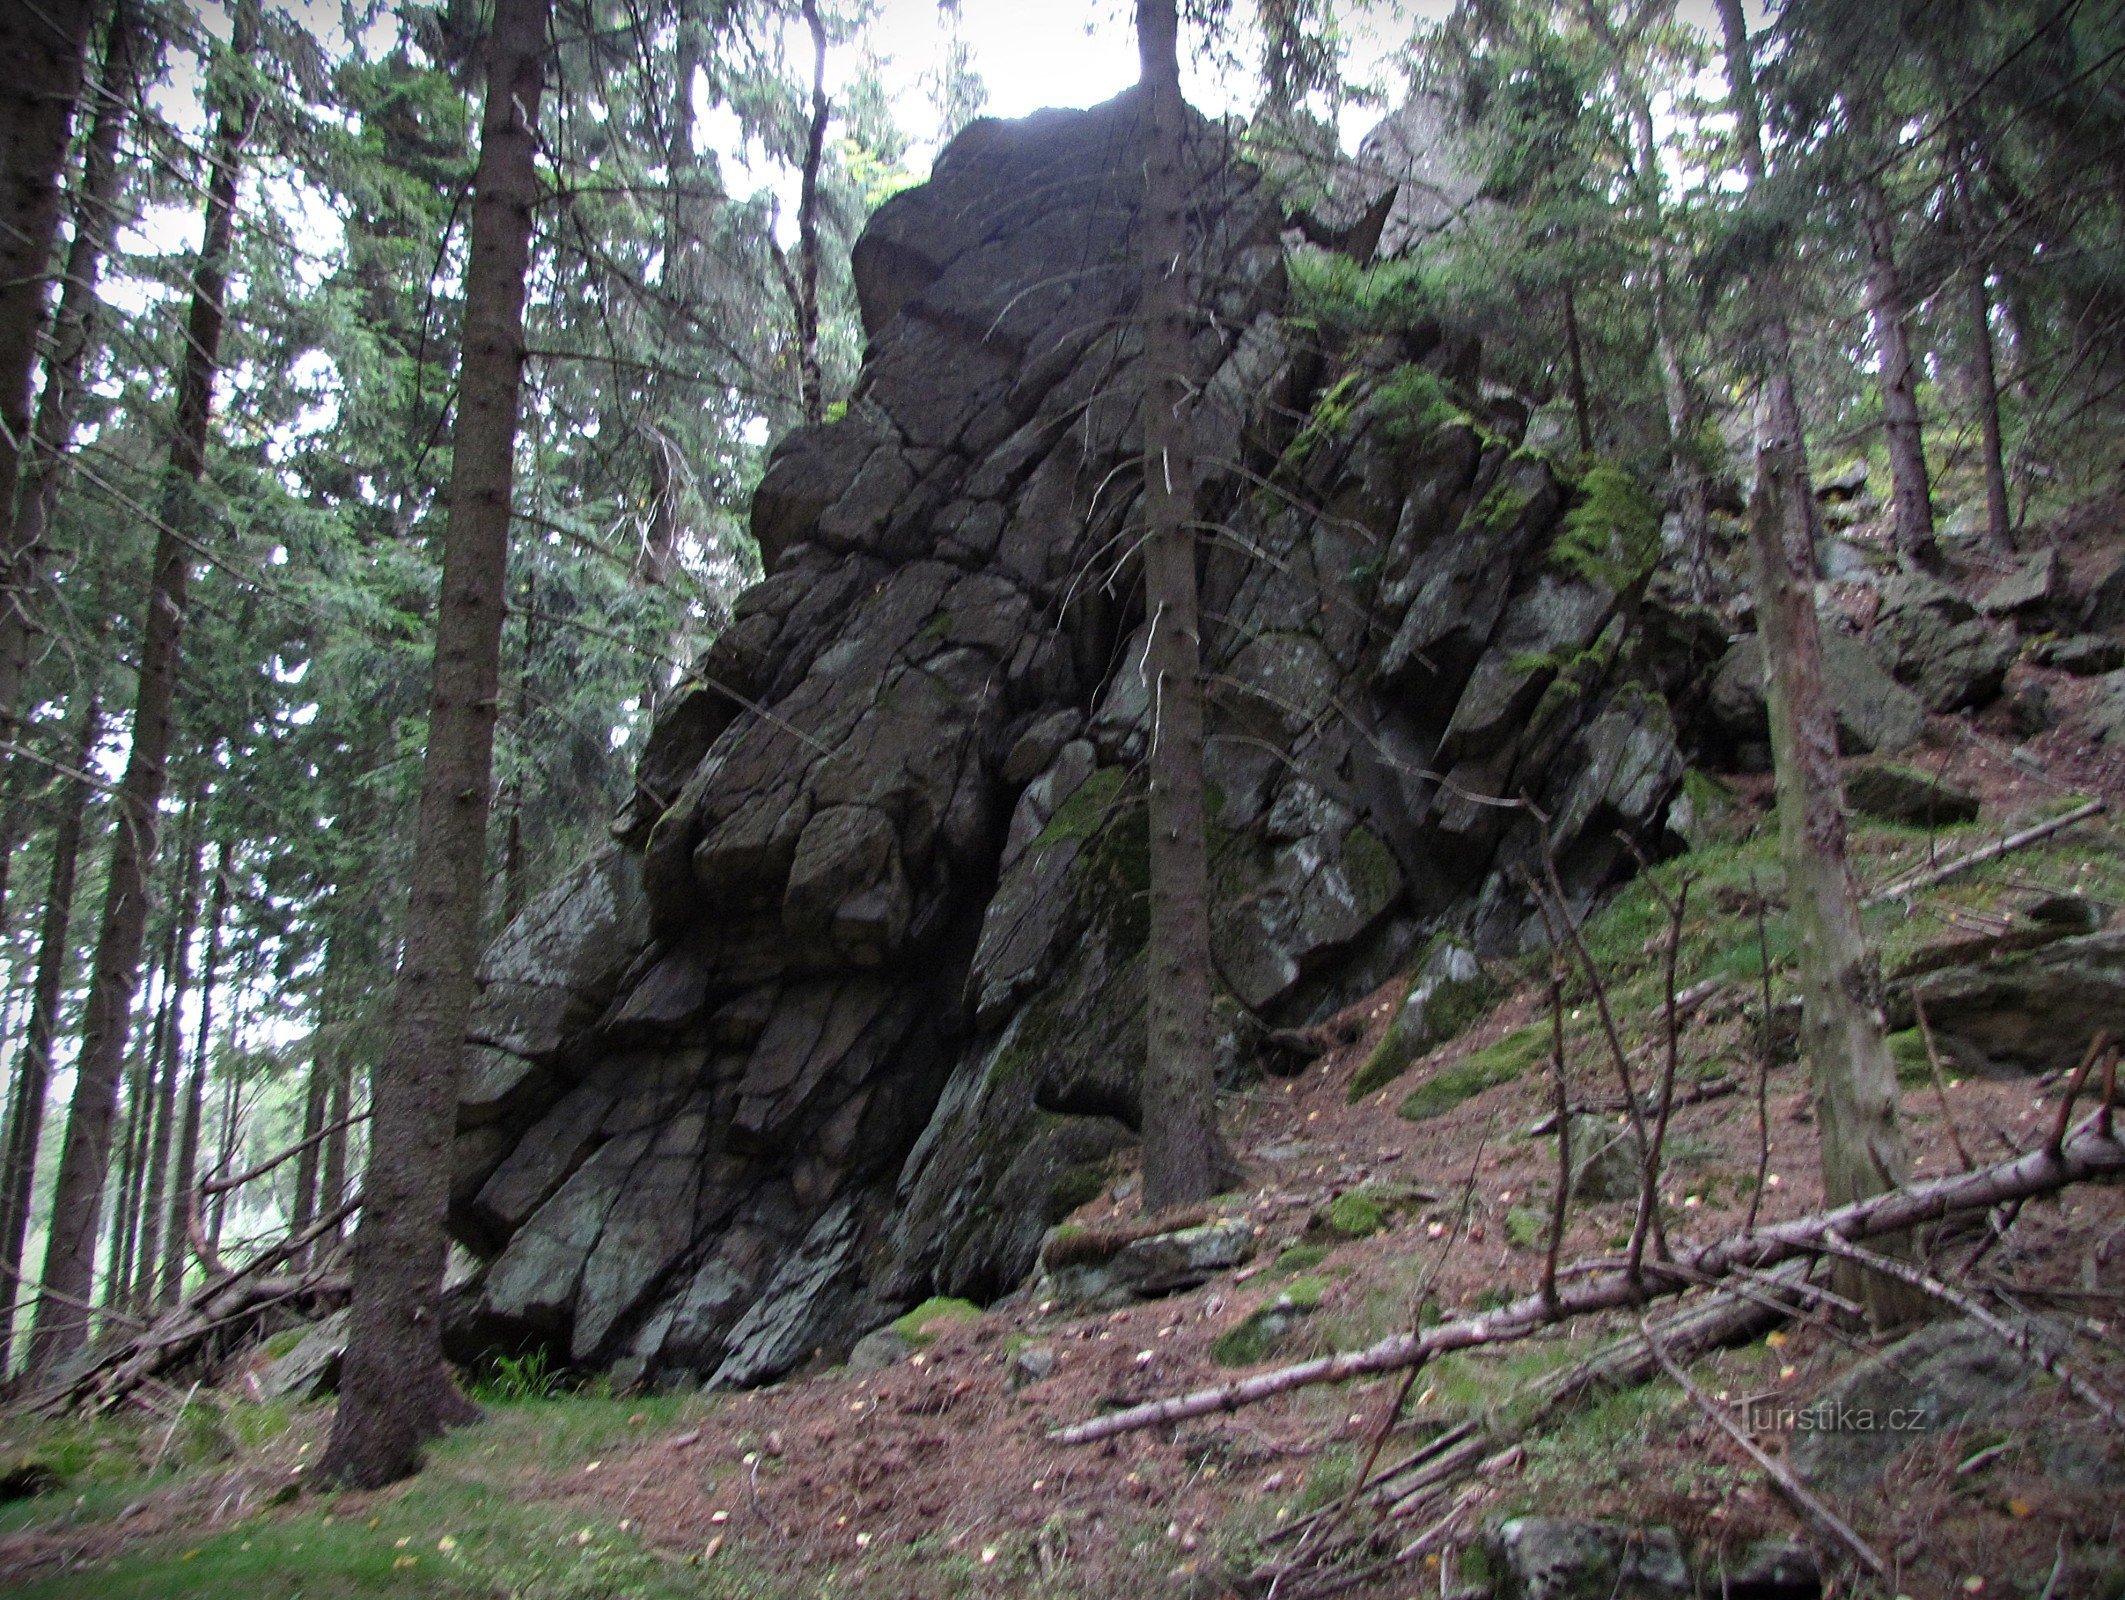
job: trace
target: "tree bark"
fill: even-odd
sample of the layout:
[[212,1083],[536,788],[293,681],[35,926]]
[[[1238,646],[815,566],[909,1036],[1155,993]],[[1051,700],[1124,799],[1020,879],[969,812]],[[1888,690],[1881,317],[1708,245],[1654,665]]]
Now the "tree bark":
[[200,986],[200,1017],[178,1145],[178,1154],[156,1304],[165,1309],[180,1300],[191,1249],[192,1208],[195,1202],[213,1020],[213,1003],[227,899],[227,841],[217,843]]
[[456,1082],[472,1000],[481,919],[510,523],[513,456],[524,353],[522,318],[537,181],[534,138],[546,64],[550,0],[498,0],[487,48],[487,92],[475,185],[448,529],[439,601],[428,745],[423,767],[413,878],[388,1046],[377,1075],[364,1207],[354,1246],[354,1287],[337,1419],[319,1473],[326,1481],[371,1488],[417,1471],[426,1439],[474,1412],[453,1385],[441,1351],[441,1291],[446,1245],[444,1226]]
[[11,508],[0,504],[0,743],[16,738],[34,629],[34,595],[49,557],[44,541],[64,478],[83,371],[94,337],[97,280],[117,222],[118,147],[135,92],[140,26],[132,7],[119,0],[110,21],[93,122],[86,144],[61,297],[28,454],[20,464],[20,490]]
[[[148,869],[155,856],[158,811],[163,797],[194,540],[203,524],[196,514],[204,470],[240,168],[256,102],[241,90],[223,101],[212,142],[202,243],[196,267],[179,375],[177,408],[138,660],[138,684],[127,767],[121,780],[101,931],[84,1019],[76,1085],[55,1193],[52,1226],[43,1275],[46,1290],[33,1335],[31,1364],[44,1369],[78,1348],[87,1336],[86,1314],[78,1306],[89,1299],[117,1091],[146,931]],[[256,38],[255,6],[239,2],[231,53],[239,61],[250,53]]]
[[[304,1112],[301,1133],[305,1146],[296,1163],[289,1232],[302,1234],[318,1214],[319,1145],[324,1127],[328,1086],[322,1052],[313,1052],[304,1100]],[[307,1265],[307,1257],[298,1257],[297,1266]]]
[[1579,447],[1582,454],[1591,455],[1594,449],[1590,399],[1584,363],[1583,346],[1576,310],[1576,295],[1567,285],[1562,292],[1562,315],[1566,336],[1568,381]]
[[196,791],[187,809],[183,883],[165,965],[165,1017],[161,1025],[161,1059],[155,1105],[155,1122],[140,1213],[140,1239],[128,1305],[144,1309],[153,1305],[164,1253],[164,1229],[171,1150],[179,1111],[178,1087],[184,1076],[183,1011],[190,984],[190,948],[198,926],[202,843],[198,839],[198,823],[204,792]]
[[801,9],[813,42],[814,60],[810,123],[801,179],[799,211],[798,322],[801,397],[806,423],[817,425],[824,420],[823,374],[819,352],[818,280],[819,276],[818,183],[830,107],[825,88],[827,37],[816,0],[804,0]]
[[1187,293],[1182,101],[1178,72],[1178,25],[1174,0],[1140,0],[1137,9],[1146,144],[1141,225],[1145,451],[1143,496],[1147,526],[1144,565],[1150,640],[1144,657],[1153,708],[1148,801],[1150,915],[1146,954],[1147,1057],[1142,1080],[1143,1205],[1147,1215],[1215,1193],[1220,1156],[1215,1107],[1203,756],[1203,716],[1193,500],[1195,477],[1186,409]]
[[[61,202],[60,177],[67,150],[70,123],[81,87],[94,10],[93,0],[49,0],[28,4],[0,4],[0,551],[11,550],[21,445],[31,434],[31,397]],[[20,713],[12,697],[5,704],[9,718]]]
[[1895,232],[1885,193],[1878,179],[1866,178],[1858,185],[1867,250],[1866,301],[1881,371],[1879,382],[1884,429],[1891,465],[1894,549],[1906,560],[1930,566],[1938,562],[1921,420],[1916,397],[1916,375],[1906,298],[1894,254]]
[[[51,1076],[53,1047],[68,965],[72,905],[92,790],[82,778],[73,778],[60,791],[58,820],[53,833],[51,869],[40,923],[31,1009],[17,1066],[4,1162],[0,1164],[0,1377],[8,1372],[37,1160]],[[81,694],[70,763],[77,772],[86,772],[103,727],[98,693],[92,688]]]
[[[1886,1042],[1878,971],[1861,932],[1857,894],[1847,858],[1847,826],[1834,712],[1824,679],[1815,593],[1814,499],[1791,369],[1786,285],[1775,263],[1757,273],[1768,368],[1759,410],[1755,490],[1750,505],[1749,536],[1771,730],[1782,857],[1798,943],[1797,968],[1803,1003],[1802,1052],[1811,1065],[1825,1194],[1834,1207],[1903,1185],[1910,1166],[1897,1115],[1897,1082]],[[1764,181],[1760,112],[1741,0],[1718,0],[1731,95],[1747,178],[1752,188]],[[1896,1324],[1922,1313],[1919,1298],[1894,1280],[1869,1273],[1846,1285],[1880,1325]]]
[[2013,532],[2004,457],[1996,357],[1991,325],[1992,306],[1987,285],[1988,253],[1978,247],[1983,234],[1977,212],[1966,138],[1957,135],[1948,141],[1953,170],[1950,184],[1965,256],[1965,298],[1972,342],[1970,379],[1980,416],[1987,509],[1986,543],[1996,555],[2013,553]]

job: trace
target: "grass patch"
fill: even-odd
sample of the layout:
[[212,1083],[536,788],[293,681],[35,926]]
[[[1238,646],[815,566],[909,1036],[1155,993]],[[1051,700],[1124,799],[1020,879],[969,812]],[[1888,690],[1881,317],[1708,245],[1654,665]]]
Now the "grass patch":
[[1290,1247],[1280,1253],[1274,1265],[1277,1271],[1297,1273],[1309,1271],[1324,1262],[1330,1253],[1330,1247],[1321,1244],[1301,1243]]

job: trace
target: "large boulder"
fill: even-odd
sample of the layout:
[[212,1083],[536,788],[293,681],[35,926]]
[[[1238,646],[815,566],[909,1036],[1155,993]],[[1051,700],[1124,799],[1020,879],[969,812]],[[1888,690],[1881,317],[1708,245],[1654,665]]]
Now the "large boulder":
[[1921,1005],[1938,1045],[1961,1072],[2016,1073],[2071,1069],[2099,1030],[2115,1031],[2125,1012],[2125,930],[2112,929],[2046,943],[2035,949],[2003,949],[1967,964],[1946,967],[1915,979],[1907,997],[1896,996],[1897,1021]]
[[1906,571],[1885,585],[1874,634],[1888,645],[1897,679],[1911,686],[1931,712],[1949,712],[1986,706],[1997,698],[2020,647],[2011,632],[1986,624],[1971,604],[1952,588],[1923,572]]
[[[1828,628],[1821,634],[1824,674],[1838,722],[1841,749],[1848,755],[1897,753],[1916,743],[1923,731],[1926,708],[1912,692],[1897,682],[1868,642]],[[1710,711],[1728,737],[1738,742],[1765,743],[1769,738],[1764,688],[1763,650],[1758,635],[1748,634],[1735,641],[1715,671],[1710,688]]]
[[[869,351],[847,415],[781,443],[754,498],[753,527],[768,568],[701,664],[709,688],[675,696],[656,720],[613,851],[584,866],[497,941],[462,1084],[451,1226],[484,1264],[452,1300],[454,1347],[531,1345],[641,1381],[765,1382],[939,1294],[989,1301],[1026,1278],[1047,1229],[1097,1189],[1140,1125],[1148,852],[1141,760],[1157,721],[1134,536],[1142,377],[1134,328],[1138,101],[1129,94],[1096,109],[972,125],[941,154],[931,181],[884,204],[855,252]],[[1659,540],[1652,506],[1614,468],[1578,477],[1527,451],[1458,376],[1476,352],[1423,324],[1345,347],[1285,318],[1284,215],[1215,129],[1192,125],[1190,267],[1213,311],[1193,345],[1198,506],[1210,526],[1201,571],[1220,1064],[1233,1071],[1266,1031],[1312,1024],[1402,970],[1441,932],[1488,957],[1542,937],[1523,879],[1549,848],[1580,913],[1633,869],[1622,835],[1656,853],[1685,768],[1675,712],[1638,604]]]

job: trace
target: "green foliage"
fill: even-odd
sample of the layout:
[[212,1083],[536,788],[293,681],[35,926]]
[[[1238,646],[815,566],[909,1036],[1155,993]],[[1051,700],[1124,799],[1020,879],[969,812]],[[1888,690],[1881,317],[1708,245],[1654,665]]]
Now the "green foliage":
[[1317,327],[1324,336],[1340,339],[1389,333],[1417,326],[1427,314],[1430,298],[1419,261],[1409,258],[1387,260],[1365,267],[1343,254],[1322,250],[1303,250],[1292,253],[1287,262],[1293,313]]
[[1509,1209],[1505,1222],[1505,1230],[1509,1242],[1522,1249],[1533,1249],[1546,1242],[1550,1224],[1549,1213],[1527,1206],[1515,1206]]
[[546,1347],[540,1346],[517,1355],[497,1354],[492,1359],[487,1373],[473,1385],[473,1397],[479,1401],[498,1404],[510,1404],[536,1400],[549,1400],[562,1393],[569,1383],[568,1375],[552,1368],[550,1353]]
[[1636,479],[1621,467],[1605,462],[1592,466],[1580,479],[1575,498],[1550,549],[1550,562],[1608,590],[1620,592],[1644,578],[1658,558],[1660,547],[1660,518],[1657,506]]
[[1365,411],[1377,420],[1378,429],[1390,441],[1405,444],[1421,440],[1454,424],[1475,425],[1433,370],[1418,363],[1404,363],[1388,375],[1367,399]]

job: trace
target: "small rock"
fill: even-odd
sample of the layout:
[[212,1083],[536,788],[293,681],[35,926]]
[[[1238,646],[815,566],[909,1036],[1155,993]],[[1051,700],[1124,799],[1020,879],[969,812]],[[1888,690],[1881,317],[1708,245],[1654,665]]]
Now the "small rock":
[[2077,676],[2096,676],[2125,667],[2125,641],[2102,634],[2083,633],[2045,641],[2035,647],[2031,657],[2038,665],[2053,668]]
[[1633,1130],[1607,1118],[1580,1113],[1571,1119],[1572,1198],[1582,1202],[1607,1202],[1634,1198],[1641,1192],[1642,1176]]
[[2043,609],[2063,598],[2066,592],[2066,576],[2056,549],[2046,549],[2032,556],[1992,586],[1981,599],[1979,609],[1988,615],[2009,616]]
[[1822,1590],[1821,1570],[1812,1549],[1796,1540],[1775,1535],[1752,1542],[1733,1567],[1721,1566],[1707,1588],[1724,1596],[1726,1600],[1816,1600]]
[[2125,627],[2125,561],[2119,561],[2092,586],[2084,603],[2081,618],[2082,624],[2085,628],[2110,631]]
[[1905,766],[1884,762],[1855,763],[1845,774],[1848,801],[1853,809],[1867,816],[1911,826],[1933,828],[1969,822],[1976,819],[1980,806],[1978,795]]
[[1045,1344],[1028,1344],[1020,1347],[1011,1357],[1009,1369],[1009,1383],[1014,1390],[1042,1381],[1052,1374],[1056,1367],[1058,1358],[1053,1348]]
[[2024,683],[2009,693],[2006,702],[2006,715],[2010,727],[2018,738],[2028,739],[2048,730],[2055,722],[2048,688],[2041,683]]
[[1667,1527],[1634,1527],[1621,1523],[1557,1517],[1518,1517],[1501,1524],[1486,1537],[1486,1546],[1502,1575],[1497,1600],[1670,1600],[1695,1593],[1676,1533]]
[[850,1373],[866,1373],[886,1369],[903,1361],[913,1352],[913,1345],[896,1329],[889,1325],[875,1330],[859,1339],[851,1349],[846,1364]]
[[1037,1297],[1088,1309],[1108,1309],[1193,1289],[1218,1272],[1237,1267],[1253,1252],[1253,1226],[1243,1218],[1232,1218],[1134,1240],[1104,1259],[1073,1261],[1052,1271]]
[[322,1397],[335,1389],[346,1343],[348,1313],[340,1310],[312,1326],[289,1351],[271,1363],[258,1376],[258,1397],[263,1401],[287,1398],[299,1403]]

